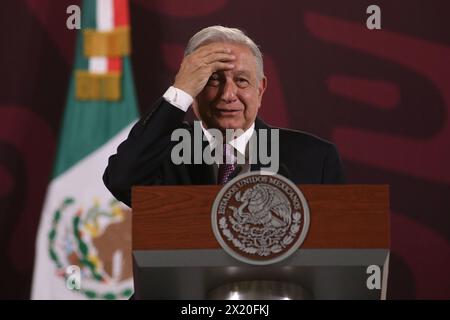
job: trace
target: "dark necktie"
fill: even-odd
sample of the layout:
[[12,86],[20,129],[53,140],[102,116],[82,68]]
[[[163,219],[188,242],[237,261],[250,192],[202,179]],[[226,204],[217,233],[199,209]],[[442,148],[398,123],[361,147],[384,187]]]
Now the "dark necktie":
[[234,162],[232,162],[232,156],[233,148],[232,146],[228,144],[224,144],[223,147],[223,164],[219,165],[218,179],[218,183],[220,184],[224,184],[228,182],[229,178],[236,168],[236,166]]

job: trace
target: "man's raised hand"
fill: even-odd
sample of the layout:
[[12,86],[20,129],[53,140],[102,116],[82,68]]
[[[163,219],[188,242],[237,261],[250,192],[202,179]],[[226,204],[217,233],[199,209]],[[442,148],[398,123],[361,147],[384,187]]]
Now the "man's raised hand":
[[235,56],[231,54],[231,49],[227,48],[225,44],[216,42],[201,47],[190,54],[184,57],[179,70],[175,78],[174,87],[183,90],[194,98],[202,91],[212,74],[220,70],[230,70],[234,68],[233,60],[235,60]]

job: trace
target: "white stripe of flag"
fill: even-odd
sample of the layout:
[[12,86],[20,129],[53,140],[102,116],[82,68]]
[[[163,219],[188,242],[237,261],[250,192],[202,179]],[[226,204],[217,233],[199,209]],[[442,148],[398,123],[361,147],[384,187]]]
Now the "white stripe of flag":
[[[108,31],[112,31],[114,28],[114,5],[113,0],[96,0],[96,24],[97,22],[96,30],[105,32]],[[108,73],[108,57],[102,57],[89,57],[89,71],[93,73]]]

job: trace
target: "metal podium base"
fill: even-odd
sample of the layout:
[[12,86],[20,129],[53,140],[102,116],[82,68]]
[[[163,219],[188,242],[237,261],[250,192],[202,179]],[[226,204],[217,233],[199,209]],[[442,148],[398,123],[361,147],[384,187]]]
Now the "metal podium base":
[[[382,249],[301,249],[290,257],[276,264],[265,266],[255,266],[246,264],[233,258],[221,249],[199,250],[133,251],[135,290],[138,299],[217,299],[228,299],[235,291],[233,286],[237,286],[240,299],[252,299],[255,294],[267,295],[269,299],[283,298],[304,299],[384,299],[386,295],[387,275],[389,250]],[[367,287],[368,274],[366,269],[370,265],[377,265],[381,267],[382,273],[382,288],[373,290]],[[258,296],[253,299],[266,299]]]
[[216,300],[304,300],[313,298],[311,294],[301,286],[294,284],[285,282],[273,281],[253,280],[255,281],[248,281],[236,282],[224,285],[214,289],[207,294],[207,299]]

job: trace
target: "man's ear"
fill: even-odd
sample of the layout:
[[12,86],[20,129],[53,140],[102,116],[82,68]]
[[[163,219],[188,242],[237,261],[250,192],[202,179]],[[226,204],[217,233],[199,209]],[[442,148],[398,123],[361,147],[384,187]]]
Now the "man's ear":
[[265,76],[259,81],[258,90],[258,94],[260,101],[260,105],[261,103],[262,97],[267,87],[267,77]]

